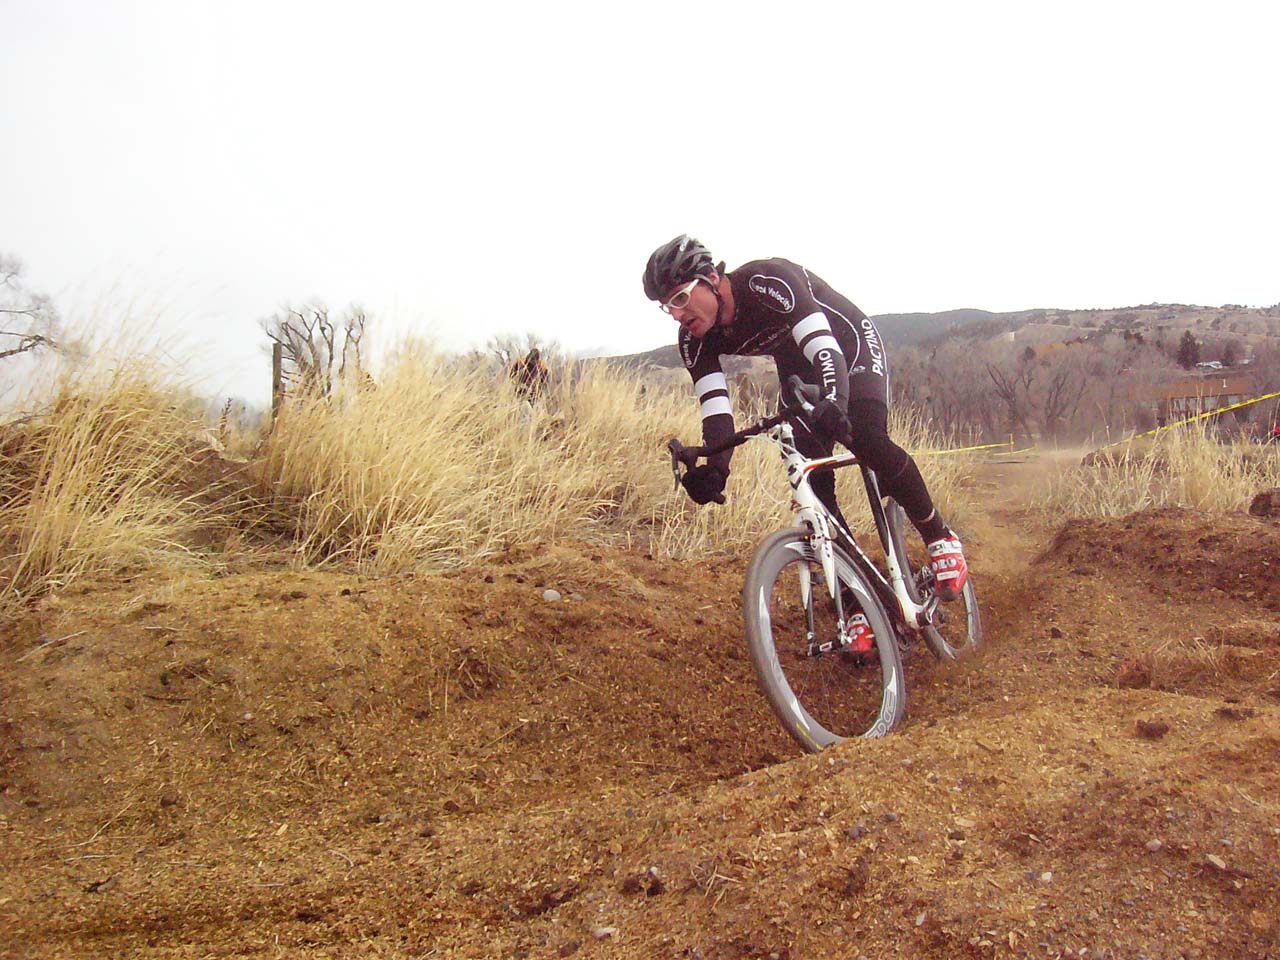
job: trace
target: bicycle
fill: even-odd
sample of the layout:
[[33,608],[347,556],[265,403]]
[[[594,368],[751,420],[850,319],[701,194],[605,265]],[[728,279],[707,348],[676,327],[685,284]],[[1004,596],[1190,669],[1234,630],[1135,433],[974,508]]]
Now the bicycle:
[[[700,457],[713,456],[766,433],[779,446],[792,492],[792,506],[799,525],[770,535],[760,543],[747,570],[742,596],[748,646],[759,682],[783,727],[806,751],[817,752],[848,737],[874,738],[888,734],[906,714],[906,690],[901,655],[920,636],[937,659],[950,662],[975,650],[982,644],[982,622],[972,574],[956,602],[940,604],[927,562],[915,567],[906,548],[906,515],[899,503],[882,495],[874,472],[850,453],[810,460],[796,449],[792,424],[812,410],[817,390],[793,375],[787,384],[796,401],[715,445],[687,448],[676,438],[668,442],[673,472],[678,486],[681,466],[692,467]],[[872,561],[812,490],[809,479],[815,472],[836,470],[859,465],[884,559],[884,570]],[[857,613],[862,614],[873,635],[874,647],[864,652],[856,649]]]

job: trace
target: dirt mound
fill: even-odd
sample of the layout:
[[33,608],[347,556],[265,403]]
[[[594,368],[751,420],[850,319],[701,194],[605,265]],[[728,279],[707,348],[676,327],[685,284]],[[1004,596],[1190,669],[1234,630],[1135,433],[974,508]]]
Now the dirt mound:
[[[1280,698],[1268,691],[1280,622],[1227,578],[1165,596],[1160,575],[1129,576],[1142,542],[1177,542],[1198,524],[1205,567],[1225,563],[1242,527],[1163,512],[1091,528],[1069,525],[1033,569],[1009,569],[1015,546],[992,535],[972,551],[992,649],[973,662],[943,669],[920,650],[907,657],[909,719],[895,735],[801,758],[760,696],[743,645],[738,602],[743,564],[683,565],[584,544],[564,544],[451,576],[363,579],[351,574],[260,570],[209,580],[138,579],[77,586],[10,627],[0,642],[0,859],[0,920],[11,956],[588,957],[1112,956],[1257,958],[1280,951]],[[1146,667],[1146,682],[1121,683],[1128,668]],[[1095,549],[1107,536],[1133,552]]]
[[1193,596],[1201,600],[1221,596],[1252,602],[1269,611],[1280,611],[1280,523],[1248,517],[1212,515],[1178,508],[1166,508],[1138,513],[1119,519],[1070,521],[1060,529],[1049,549],[1040,556],[1038,563],[1083,576],[1101,575],[1139,581],[1160,597]]
[[[83,730],[105,722],[126,724],[135,742],[183,734],[182,763],[214,767],[234,756],[240,772],[288,753],[292,763],[315,774],[395,742],[430,762],[437,777],[410,787],[419,811],[449,802],[470,808],[507,801],[509,792],[544,793],[537,783],[579,776],[587,746],[594,765],[610,768],[610,780],[648,779],[647,765],[704,780],[749,770],[791,753],[764,711],[731,710],[733,690],[750,686],[750,666],[740,643],[722,642],[736,633],[737,605],[723,603],[725,575],[710,571],[691,584],[686,569],[635,558],[629,570],[597,553],[568,546],[500,566],[437,577],[364,580],[345,574],[297,573],[242,574],[209,581],[133,582],[123,587],[76,587],[22,625],[20,635],[34,641],[10,697],[30,709],[20,749],[70,738],[55,766],[99,763]],[[509,754],[498,783],[485,776],[484,801],[472,800],[453,774]],[[675,759],[669,755],[671,729],[679,731]],[[563,596],[558,602],[542,599],[552,587]]]

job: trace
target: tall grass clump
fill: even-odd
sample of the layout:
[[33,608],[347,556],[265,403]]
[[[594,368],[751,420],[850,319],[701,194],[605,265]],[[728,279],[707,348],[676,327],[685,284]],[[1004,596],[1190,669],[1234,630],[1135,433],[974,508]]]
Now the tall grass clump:
[[640,378],[599,363],[570,367],[546,396],[534,404],[521,399],[499,369],[465,364],[421,347],[405,347],[376,387],[343,392],[336,396],[295,399],[287,404],[260,456],[260,492],[277,515],[293,517],[297,557],[302,563],[353,562],[376,573],[454,566],[516,546],[547,541],[566,534],[620,536],[638,513],[653,514],[648,501],[663,499],[661,449],[675,414],[674,398],[662,391],[645,389]]
[[191,564],[195,558],[188,545],[202,521],[197,507],[179,492],[179,482],[203,422],[179,389],[159,383],[143,360],[108,369],[104,365],[65,374],[39,408],[0,426],[0,611],[47,590],[65,585],[88,572],[111,573],[125,567],[161,564]]
[[1149,508],[1173,506],[1213,512],[1228,512],[1245,508],[1259,489],[1280,486],[1280,457],[1274,449],[1241,441],[1222,443],[1203,424],[1160,432],[1152,439],[1109,449],[1053,479],[1035,502],[1040,509],[1059,517],[1118,517]]
[[519,397],[499,370],[466,365],[419,347],[404,348],[376,387],[290,401],[259,457],[259,494],[277,516],[290,518],[299,563],[353,563],[373,573],[453,567],[511,548],[568,536],[625,543],[671,557],[744,550],[789,516],[789,497],[775,448],[766,443],[750,444],[736,454],[728,506],[698,509],[674,485],[665,444],[671,436],[698,443],[701,433],[698,407],[690,395],[646,384],[639,374],[600,362],[570,365],[546,396],[532,405]]

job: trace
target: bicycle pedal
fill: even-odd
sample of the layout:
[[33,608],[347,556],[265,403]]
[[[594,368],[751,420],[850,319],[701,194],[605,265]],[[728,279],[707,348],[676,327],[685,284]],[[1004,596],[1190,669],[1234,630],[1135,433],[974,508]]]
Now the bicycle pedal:
[[874,649],[864,653],[856,652],[847,648],[841,651],[841,661],[855,669],[860,669],[877,667],[879,663],[878,653]]

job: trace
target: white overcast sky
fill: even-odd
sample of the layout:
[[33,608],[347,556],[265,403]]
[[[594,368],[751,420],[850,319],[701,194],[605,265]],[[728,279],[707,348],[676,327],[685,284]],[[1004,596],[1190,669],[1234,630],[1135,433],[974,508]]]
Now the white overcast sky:
[[1280,301],[1280,134],[1276,56],[1280,3],[861,2],[388,3],[0,0],[0,249],[24,260],[27,284],[52,294],[66,314],[110,324],[115,313],[152,314],[201,343],[215,392],[266,394],[257,321],[287,302],[365,303],[387,330],[418,332],[453,350],[481,344],[491,334],[535,332],[574,351],[631,352],[673,341],[674,325],[643,298],[639,277],[650,250],[681,231],[696,234],[730,265],[775,254],[809,265],[871,314],[956,308],[1113,307],[1154,301],[1267,305]]

